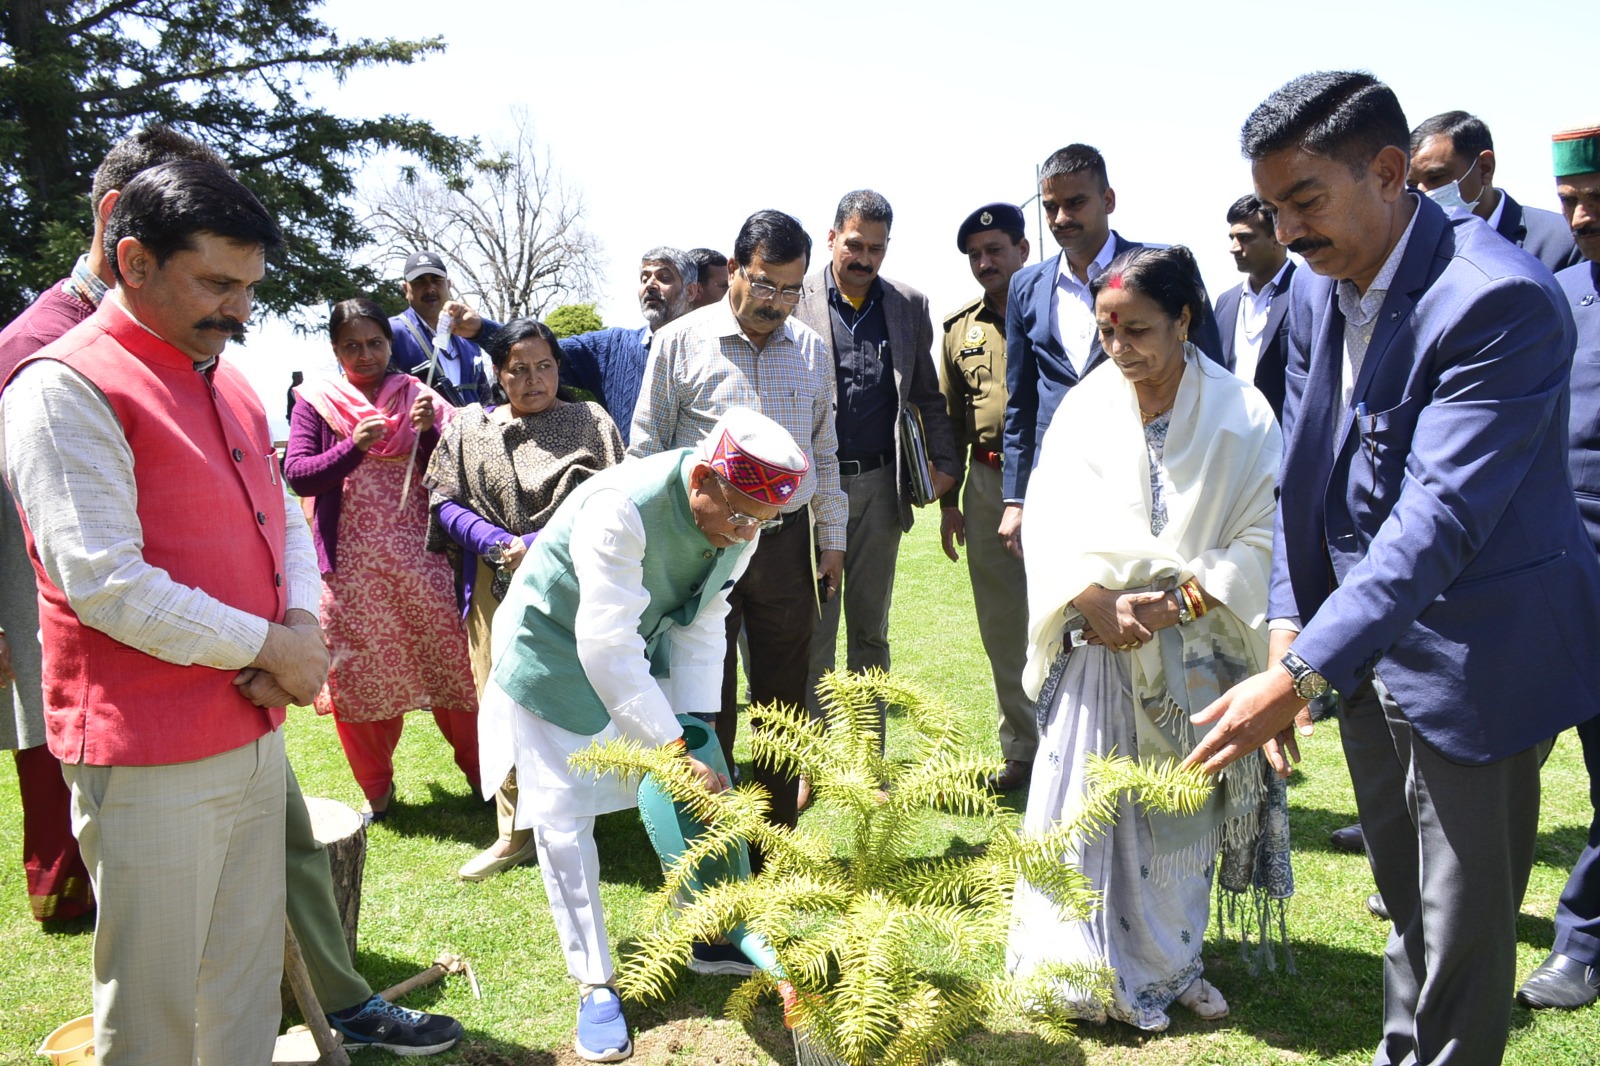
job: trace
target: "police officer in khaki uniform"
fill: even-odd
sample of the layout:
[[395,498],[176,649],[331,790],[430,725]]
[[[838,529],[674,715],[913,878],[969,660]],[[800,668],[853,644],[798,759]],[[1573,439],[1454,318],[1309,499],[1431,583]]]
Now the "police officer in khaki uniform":
[[958,229],[958,249],[967,255],[972,273],[985,292],[944,319],[942,386],[961,457],[971,456],[954,486],[941,499],[941,532],[945,554],[957,562],[957,545],[965,544],[981,638],[990,660],[999,708],[999,734],[1005,768],[989,780],[992,789],[1011,791],[1028,783],[1038,740],[1034,706],[1022,690],[1027,624],[1025,571],[1022,560],[1007,550],[998,533],[1002,513],[1001,446],[1006,403],[1005,320],[1008,289],[1012,275],[1026,263],[1029,251],[1022,210],[1008,203],[991,203],[971,213]]

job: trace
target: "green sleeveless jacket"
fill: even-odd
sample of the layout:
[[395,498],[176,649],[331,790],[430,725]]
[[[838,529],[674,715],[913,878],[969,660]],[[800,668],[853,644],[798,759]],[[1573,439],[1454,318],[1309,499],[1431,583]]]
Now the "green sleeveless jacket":
[[570,494],[529,549],[492,621],[493,681],[524,708],[555,725],[581,735],[596,735],[610,722],[610,714],[590,684],[577,655],[574,622],[582,592],[572,564],[571,538],[574,519],[585,503],[598,493],[619,493],[632,500],[640,514],[646,537],[642,582],[651,599],[637,627],[656,678],[669,676],[669,633],[673,627],[688,626],[727,583],[748,542],[725,549],[713,548],[695,523],[688,500],[688,479],[696,461],[692,450],[683,449],[627,461],[596,474]]

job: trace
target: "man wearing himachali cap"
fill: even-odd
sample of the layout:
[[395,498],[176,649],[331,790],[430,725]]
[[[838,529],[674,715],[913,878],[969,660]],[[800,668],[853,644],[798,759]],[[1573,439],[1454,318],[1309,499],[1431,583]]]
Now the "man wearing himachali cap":
[[731,408],[697,447],[669,450],[600,472],[572,493],[530,548],[494,621],[494,666],[481,703],[480,747],[485,780],[501,781],[514,764],[521,784],[515,825],[532,828],[556,930],[572,977],[580,983],[576,1052],[588,1061],[617,1061],[631,1054],[631,1042],[615,991],[599,893],[599,864],[593,833],[595,815],[636,806],[637,782],[577,775],[567,767],[570,754],[619,735],[649,745],[678,746],[710,792],[727,788],[726,776],[684,751],[683,728],[674,714],[716,714],[720,705],[729,592],[749,564],[759,532],[775,522],[810,466],[788,431],[754,410]]

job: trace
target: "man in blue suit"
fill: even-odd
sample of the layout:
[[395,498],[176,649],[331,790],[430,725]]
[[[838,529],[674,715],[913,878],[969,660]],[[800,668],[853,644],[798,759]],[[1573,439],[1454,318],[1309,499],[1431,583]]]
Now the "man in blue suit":
[[[1569,230],[1585,260],[1560,272],[1556,279],[1566,296],[1577,327],[1578,341],[1572,369],[1569,464],[1578,505],[1596,551],[1600,551],[1600,126],[1556,134],[1553,149],[1558,193]],[[1589,780],[1593,813],[1587,843],[1574,866],[1556,907],[1554,943],[1550,955],[1518,989],[1516,1000],[1530,1008],[1576,1009],[1600,999],[1600,717],[1577,726]]]
[[1539,810],[1539,742],[1600,712],[1600,566],[1578,515],[1567,470],[1568,377],[1575,341],[1573,320],[1551,274],[1531,256],[1470,219],[1450,219],[1438,205],[1406,188],[1408,125],[1393,92],[1366,73],[1316,73],[1297,78],[1270,95],[1248,118],[1241,135],[1259,199],[1275,211],[1277,236],[1310,267],[1293,286],[1281,498],[1269,608],[1274,662],[1194,717],[1214,726],[1189,759],[1212,773],[1262,745],[1282,774],[1294,752],[1292,722],[1306,701],[1337,690],[1341,732],[1373,872],[1394,922],[1386,950],[1383,1034],[1374,1064],[1498,1064],[1508,1031],[1516,955],[1515,921],[1531,867]]
[[[1145,245],[1127,240],[1109,228],[1108,217],[1117,205],[1102,155],[1089,145],[1073,144],[1052,153],[1041,169],[1039,191],[1047,224],[1061,251],[1060,255],[1021,270],[1013,277],[1007,300],[1006,329],[1008,399],[1003,440],[1003,489],[1005,504],[999,532],[1008,549],[1020,558],[1023,503],[1029,478],[1045,432],[1062,398],[1083,376],[1106,359],[1096,329],[1089,284],[1117,255]],[[1223,362],[1217,325],[1208,300],[1192,339],[1212,359]]]
[[1275,236],[1273,219],[1255,196],[1247,194],[1233,203],[1226,213],[1231,254],[1247,280],[1223,293],[1216,301],[1216,315],[1221,336],[1222,361],[1233,368],[1238,376],[1253,383],[1266,398],[1281,422],[1285,387],[1284,380],[1288,343],[1289,286],[1296,268]]
[[1409,182],[1446,208],[1471,212],[1512,243],[1526,250],[1555,273],[1579,262],[1580,257],[1565,220],[1555,212],[1524,206],[1493,184],[1496,162],[1490,130],[1479,118],[1462,111],[1448,111],[1425,120],[1411,132]]

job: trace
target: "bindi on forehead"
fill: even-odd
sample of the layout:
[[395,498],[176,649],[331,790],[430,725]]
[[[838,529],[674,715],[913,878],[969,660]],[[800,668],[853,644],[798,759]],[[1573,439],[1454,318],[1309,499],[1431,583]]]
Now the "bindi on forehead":
[[1120,320],[1117,312],[1113,311],[1110,314],[1110,320],[1113,325],[1118,324]]

